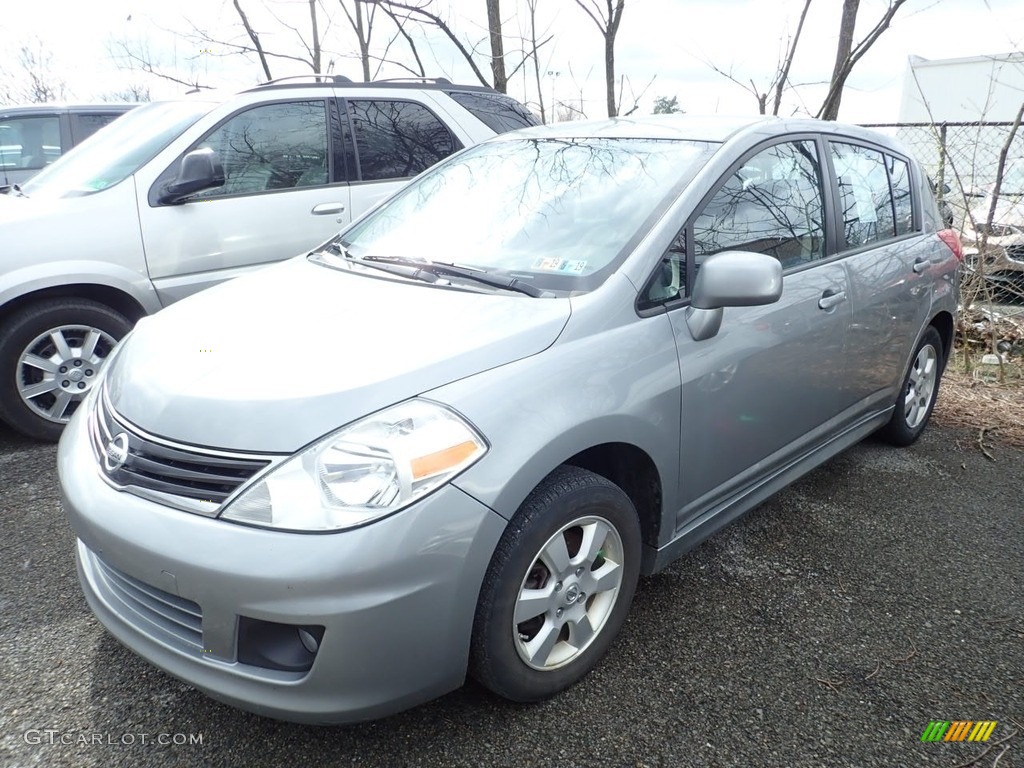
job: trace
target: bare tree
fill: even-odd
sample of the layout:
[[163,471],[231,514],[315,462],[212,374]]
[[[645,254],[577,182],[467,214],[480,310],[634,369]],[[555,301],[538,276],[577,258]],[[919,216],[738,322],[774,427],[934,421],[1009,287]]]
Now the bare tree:
[[606,92],[608,116],[613,118],[618,114],[615,93],[616,80],[615,73],[614,46],[624,8],[625,0],[604,0],[605,8],[603,13],[599,0],[575,0],[576,4],[587,14],[599,29],[604,39]]
[[734,76],[732,68],[727,71],[722,69],[710,61],[705,62],[711,69],[752,94],[757,101],[760,114],[766,114],[769,96],[774,91],[774,97],[772,107],[772,115],[778,115],[781,107],[782,97],[789,80],[789,76],[805,20],[812,0],[805,0],[795,33],[788,41],[786,50],[778,62],[772,80],[763,90],[752,78],[745,82]]
[[530,56],[533,60],[534,70],[540,115],[541,122],[546,123],[545,107],[543,97],[543,91],[541,81],[541,69],[539,61],[536,22],[536,13],[538,0],[526,0],[529,18],[530,34],[529,32],[530,50]]
[[385,7],[393,12],[402,10],[408,18],[434,26],[448,38],[464,58],[481,84],[487,86],[491,85],[474,59],[473,53],[462,41],[447,22],[438,14],[433,11],[432,0],[419,0],[418,4],[402,2],[395,0],[367,0],[368,3]]
[[249,38],[250,39],[257,54],[267,82],[273,79],[267,58],[258,35],[251,25],[246,14],[243,10],[239,0],[233,0],[234,7]]
[[506,93],[508,79],[506,75],[504,47],[502,33],[502,21],[500,13],[500,0],[486,0],[486,4],[491,53],[491,65],[493,77],[493,86],[498,92]]
[[860,0],[844,0],[835,63],[827,95],[817,114],[819,118],[827,120],[837,120],[845,84],[856,63],[862,58],[889,26],[896,13],[907,0],[889,0],[888,8],[866,36],[854,46],[853,41],[858,15]]
[[19,71],[2,73],[7,84],[2,91],[2,101],[40,103],[64,99],[66,95],[66,85],[63,79],[55,73],[52,61],[52,55],[44,49],[41,41],[35,40],[33,44],[23,44],[16,57]]

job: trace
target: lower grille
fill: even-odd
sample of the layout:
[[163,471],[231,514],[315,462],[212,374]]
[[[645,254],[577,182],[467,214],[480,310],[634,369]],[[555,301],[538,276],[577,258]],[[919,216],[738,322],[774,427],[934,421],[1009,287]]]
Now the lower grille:
[[110,596],[116,597],[131,613],[131,623],[148,635],[155,635],[181,642],[197,650],[202,650],[202,612],[199,605],[144,583],[120,571],[106,563],[95,553],[91,553],[97,572]]
[[1024,263],[1024,244],[1014,244],[1006,247],[1006,253],[1008,258],[1015,261]]

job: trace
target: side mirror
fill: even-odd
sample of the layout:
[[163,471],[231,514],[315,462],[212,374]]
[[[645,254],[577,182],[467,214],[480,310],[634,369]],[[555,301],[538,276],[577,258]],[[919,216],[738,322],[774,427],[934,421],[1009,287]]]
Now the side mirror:
[[225,182],[225,174],[218,155],[210,148],[192,150],[182,158],[177,176],[161,190],[158,200],[161,204],[173,204],[178,203],[191,194],[202,190],[223,186]]
[[775,258],[767,255],[740,251],[727,251],[710,256],[698,269],[690,306],[686,312],[687,324],[695,341],[702,341],[717,334],[721,324],[724,307],[754,306],[770,304],[779,300],[783,291],[782,264]]

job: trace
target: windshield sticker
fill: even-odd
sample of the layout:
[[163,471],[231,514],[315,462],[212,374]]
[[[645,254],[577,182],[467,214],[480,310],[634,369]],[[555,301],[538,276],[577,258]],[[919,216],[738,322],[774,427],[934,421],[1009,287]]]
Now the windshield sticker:
[[570,260],[551,257],[536,260],[533,265],[533,270],[555,271],[564,273],[581,274],[586,270],[587,261],[583,260]]

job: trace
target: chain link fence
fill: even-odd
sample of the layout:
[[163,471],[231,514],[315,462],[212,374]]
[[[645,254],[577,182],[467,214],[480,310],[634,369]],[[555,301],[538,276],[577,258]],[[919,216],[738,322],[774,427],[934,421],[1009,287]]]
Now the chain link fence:
[[[898,139],[917,160],[936,185],[936,192],[945,213],[952,212],[954,227],[962,232],[969,222],[968,213],[978,208],[984,196],[995,183],[999,157],[1013,126],[1012,122],[944,122],[940,123],[910,123],[866,124],[862,126],[892,135]],[[1024,158],[1024,131],[1017,131],[1007,154],[1007,167],[1016,159],[1019,164]]]
[[975,353],[1000,353],[1003,360],[1010,358],[1019,361],[1024,355],[1024,201],[1024,131],[1018,130],[1009,146],[1001,191],[1001,199],[1022,209],[1007,220],[998,215],[991,231],[983,235],[973,222],[985,222],[989,213],[990,193],[996,181],[999,158],[1013,128],[1012,122],[946,122],[942,123],[904,123],[863,125],[894,137],[916,158],[933,182],[943,216],[960,234],[967,256],[961,283],[963,310],[958,318],[958,337],[968,368],[972,346]]

